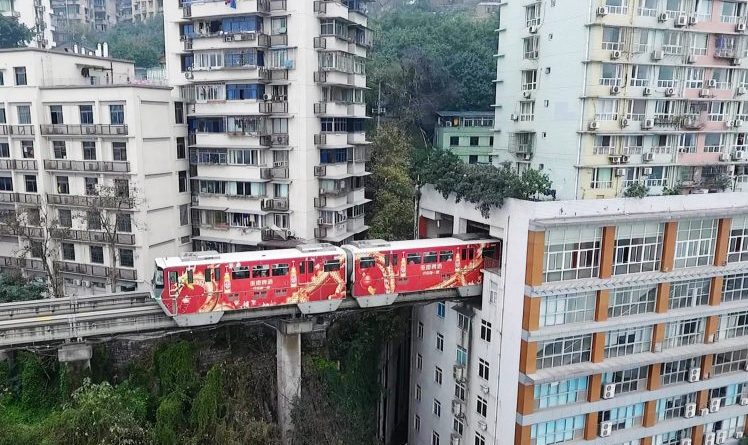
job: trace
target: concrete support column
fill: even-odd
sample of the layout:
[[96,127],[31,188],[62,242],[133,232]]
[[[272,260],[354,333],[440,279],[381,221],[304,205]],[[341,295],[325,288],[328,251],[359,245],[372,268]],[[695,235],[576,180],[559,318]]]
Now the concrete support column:
[[608,278],[612,276],[613,268],[613,264],[615,253],[615,236],[616,226],[605,226],[603,229],[601,247],[600,259],[599,278]]
[[278,421],[281,432],[282,442],[286,444],[290,443],[290,433],[293,427],[291,416],[292,407],[301,390],[301,333],[290,331],[283,328],[286,323],[281,323],[277,330],[277,350],[276,354],[277,362],[277,386],[278,408]]
[[587,414],[585,425],[584,436],[584,440],[593,440],[597,439],[598,435],[598,412],[591,412]]
[[663,245],[660,270],[663,272],[669,272],[673,270],[675,249],[677,234],[677,222],[666,222],[663,238]]
[[645,406],[643,424],[644,427],[651,427],[655,425],[657,421],[656,405],[657,401],[655,400],[651,400],[646,402]]
[[704,425],[695,425],[692,431],[692,445],[702,445],[703,443]]
[[58,361],[64,363],[78,362],[83,365],[82,369],[90,369],[90,360],[92,356],[92,347],[85,343],[72,343],[70,344],[65,344],[58,349]]

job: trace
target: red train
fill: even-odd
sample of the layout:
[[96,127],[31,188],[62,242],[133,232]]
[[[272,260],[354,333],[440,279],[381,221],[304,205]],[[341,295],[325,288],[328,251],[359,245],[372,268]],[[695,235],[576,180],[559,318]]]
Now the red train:
[[225,311],[243,310],[295,304],[302,313],[309,314],[335,311],[345,297],[352,297],[362,308],[392,304],[399,295],[441,289],[457,289],[461,296],[479,295],[482,287],[482,269],[498,267],[500,247],[496,239],[467,237],[388,242],[376,240],[358,242],[340,247],[327,244],[302,245],[297,248],[224,254],[197,252],[175,257],[157,259],[153,282],[153,297],[181,327],[217,323]]

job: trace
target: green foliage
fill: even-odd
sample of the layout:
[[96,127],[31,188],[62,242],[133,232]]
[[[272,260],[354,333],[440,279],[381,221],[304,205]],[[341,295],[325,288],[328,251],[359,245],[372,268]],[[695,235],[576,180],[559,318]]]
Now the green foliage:
[[210,438],[212,432],[216,427],[221,417],[222,371],[218,366],[214,366],[209,371],[207,375],[203,386],[196,396],[193,402],[191,414],[191,423],[195,431],[195,435],[198,440],[206,440]]
[[638,182],[634,182],[626,188],[623,194],[624,197],[635,198],[642,198],[647,196],[650,190],[647,186],[642,183]]
[[19,18],[0,15],[0,48],[17,48],[24,47],[33,39],[34,35],[32,30],[19,21]]
[[722,173],[708,179],[704,181],[704,185],[706,188],[715,189],[720,191],[724,191],[729,188],[733,188],[733,179],[727,173]]
[[414,185],[411,179],[409,170],[411,161],[412,141],[403,128],[394,123],[385,123],[374,133],[373,142],[372,157],[370,168],[372,174],[367,182],[369,193],[373,198],[369,233],[369,237],[390,240],[400,240],[413,238]]
[[29,280],[17,273],[0,273],[0,303],[19,301],[28,301],[43,298],[46,290],[44,283]]
[[161,394],[166,395],[175,392],[180,392],[184,394],[190,394],[197,385],[198,379],[198,375],[196,369],[196,361],[194,348],[188,341],[179,341],[179,342],[168,344],[157,352],[155,358],[155,362],[156,374],[159,380],[159,389]]
[[156,411],[156,421],[153,430],[153,440],[155,444],[162,445],[176,445],[180,443],[178,432],[184,427],[185,421],[185,399],[185,395],[179,392],[174,392],[162,398]]
[[477,21],[467,14],[457,13],[436,13],[409,8],[386,13],[377,19],[370,20],[370,25],[374,28],[376,41],[367,66],[367,81],[371,89],[369,103],[373,105],[377,98],[377,87],[381,82],[383,99],[388,115],[429,129],[433,127],[434,112],[445,109],[456,110],[488,110],[495,96],[493,83],[496,67],[493,55],[497,47],[496,20],[490,19]]
[[53,370],[46,367],[52,368],[55,363],[45,363],[41,356],[30,353],[18,353],[18,360],[20,371],[20,399],[22,406],[29,410],[42,410],[51,407],[56,401],[57,392],[55,386],[55,382],[52,374]]
[[670,195],[678,195],[682,194],[683,188],[683,186],[681,182],[679,182],[675,184],[674,183],[673,187],[666,187],[668,186],[663,187],[663,195],[667,196]]

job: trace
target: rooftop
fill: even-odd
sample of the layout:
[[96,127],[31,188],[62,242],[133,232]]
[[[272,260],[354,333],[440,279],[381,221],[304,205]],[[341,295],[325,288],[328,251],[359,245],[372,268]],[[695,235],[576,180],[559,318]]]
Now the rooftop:
[[16,52],[35,52],[48,54],[54,56],[63,56],[78,57],[101,61],[107,61],[134,64],[134,62],[130,60],[107,57],[94,56],[85,54],[61,51],[53,49],[44,49],[29,47],[25,47],[21,48],[4,48],[0,49],[0,54]]
[[437,116],[464,117],[471,117],[475,116],[486,117],[494,117],[495,115],[493,111],[437,111],[436,114]]

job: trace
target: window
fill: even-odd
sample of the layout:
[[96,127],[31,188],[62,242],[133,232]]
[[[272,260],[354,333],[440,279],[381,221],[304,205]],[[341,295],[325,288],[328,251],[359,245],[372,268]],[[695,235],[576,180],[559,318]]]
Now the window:
[[526,27],[534,26],[538,26],[540,24],[541,6],[540,1],[527,6],[525,6],[525,13]]
[[490,371],[490,367],[488,362],[481,358],[480,358],[478,362],[478,373],[479,377],[485,380],[488,380],[489,378]]
[[423,366],[423,359],[422,354],[418,353],[416,359],[416,368],[419,370],[421,370]]
[[534,121],[534,113],[535,101],[521,101],[519,105],[519,120],[525,122],[529,122]]
[[748,349],[731,351],[714,355],[712,373],[714,376],[738,372],[744,372],[746,360],[748,360]]
[[436,308],[437,316],[442,319],[446,318],[445,317],[446,307],[444,302],[438,302]]
[[595,107],[595,120],[601,121],[618,120],[618,116],[619,101],[616,99],[597,99]]
[[418,383],[416,386],[415,397],[416,401],[420,401],[422,396],[422,389],[420,385]]
[[21,142],[22,156],[25,159],[29,159],[34,158],[34,149],[33,140],[22,140]]
[[9,158],[10,156],[10,148],[8,143],[0,143],[0,158]]
[[658,420],[663,421],[661,420],[672,419],[678,417],[682,417],[684,413],[685,407],[688,404],[696,401],[696,393],[691,393],[657,400],[657,410]]
[[188,171],[179,171],[178,174],[178,192],[182,193],[187,192],[188,185],[187,172]]
[[287,30],[287,24],[286,17],[275,18],[275,17],[271,19],[271,34],[274,35],[282,34],[286,34]]
[[84,180],[84,184],[85,194],[89,196],[96,195],[97,191],[98,182],[98,178],[94,177],[85,177]]
[[119,232],[128,233],[132,232],[132,226],[131,215],[126,213],[116,213],[116,227]]
[[538,46],[539,40],[538,36],[532,36],[523,39],[524,59],[538,59]]
[[576,226],[565,228],[548,230],[545,246],[544,277],[546,282],[569,280],[598,276],[600,244],[602,236],[602,228]]
[[748,216],[737,216],[732,219],[728,251],[728,262],[737,262],[748,261]]
[[421,421],[420,416],[416,414],[414,418],[414,427],[415,431],[420,431]]
[[724,277],[724,281],[722,295],[722,302],[738,301],[748,299],[748,274],[739,274],[737,275],[729,275]]
[[719,339],[740,337],[746,335],[748,332],[748,311],[744,311],[742,312],[738,312],[726,314],[720,316],[719,331]]
[[[481,340],[483,340],[487,342],[491,342],[491,323],[485,320],[481,320],[480,335]],[[748,284],[748,282],[745,283]]]
[[616,431],[641,425],[644,412],[644,403],[636,403],[638,404],[623,407],[619,407],[606,411],[602,411],[600,420],[603,422],[608,421],[612,423],[612,431]]
[[32,258],[42,258],[44,255],[44,250],[42,241],[32,240],[29,243],[30,250],[29,253]]
[[63,209],[59,208],[58,211],[58,222],[61,227],[69,228],[72,227],[72,211],[69,209]]
[[621,28],[617,27],[604,26],[602,33],[602,42],[601,49],[613,51],[622,49],[621,34]]
[[112,142],[113,158],[114,161],[127,161],[127,150],[125,142]]
[[104,260],[103,247],[101,246],[89,246],[90,254],[90,262],[97,264],[103,264]]
[[119,262],[122,267],[134,267],[134,251],[131,249],[125,249],[119,248]]
[[601,63],[602,67],[599,82],[600,85],[609,86],[620,86],[622,79],[622,65],[609,63]]
[[20,86],[27,85],[27,79],[26,68],[24,67],[14,67],[15,85]]
[[706,133],[705,136],[704,146],[703,151],[706,153],[718,153],[722,152],[724,146],[723,141],[722,134],[718,133]]
[[94,122],[93,109],[92,105],[80,105],[79,108],[80,124],[93,124]]
[[700,279],[696,280],[673,282],[671,285],[669,300],[669,309],[679,309],[708,304],[709,298],[711,279]]
[[31,113],[29,105],[18,105],[17,107],[18,123],[21,125],[31,125]]
[[53,149],[53,155],[54,159],[66,159],[66,146],[65,141],[52,141]]
[[487,400],[480,396],[477,396],[476,401],[476,412],[480,415],[485,418],[487,415],[487,406],[488,408]]
[[56,178],[57,192],[59,194],[70,194],[69,181],[67,176],[57,176]]
[[175,123],[178,124],[183,124],[184,122],[184,103],[182,102],[178,102],[178,101],[174,103],[175,113]]
[[650,80],[652,76],[653,68],[647,65],[632,65],[631,70],[630,85],[640,87],[646,87],[650,86]]
[[417,327],[417,338],[422,339],[423,337],[424,327],[423,323],[419,321]]
[[596,301],[596,291],[579,294],[557,295],[541,297],[540,308],[540,327],[575,323],[593,320]]
[[443,334],[439,333],[437,333],[436,336],[436,349],[440,351],[443,351],[444,349],[444,338]]
[[462,313],[458,312],[457,315],[457,326],[459,330],[466,330],[470,328],[470,317]]
[[654,311],[657,295],[657,285],[650,286],[639,286],[633,287],[617,288],[611,291],[608,309],[608,317],[613,318],[652,312]]
[[433,400],[433,404],[432,411],[435,416],[440,417],[441,413],[441,403],[439,400],[435,399]]
[[612,168],[596,168],[592,170],[592,179],[590,183],[590,187],[594,189],[601,189],[608,188],[612,187]]
[[226,96],[227,100],[255,100],[262,99],[265,92],[264,84],[226,84]]
[[477,164],[478,162],[478,156],[476,155],[469,155],[468,158],[468,164]]
[[666,323],[665,328],[665,339],[662,348],[667,349],[696,343],[704,341],[705,318],[694,319],[670,322]]
[[179,216],[180,226],[184,226],[189,224],[189,206],[186,204],[179,206]]
[[441,385],[442,383],[443,373],[441,368],[437,366],[435,366],[434,375],[434,380],[437,384]]
[[590,359],[592,335],[580,335],[582,336],[567,337],[539,342],[536,363],[538,369],[542,369],[584,362],[588,362]]
[[96,160],[96,145],[94,141],[82,141],[83,160]]
[[454,393],[456,398],[460,400],[464,401],[466,396],[466,386],[464,382],[456,382],[455,385],[455,389]]
[[467,365],[468,356],[468,352],[465,348],[461,346],[457,346],[456,355],[456,363],[463,366]]
[[477,432],[475,434],[474,445],[486,445],[486,441],[485,437],[481,434]]
[[687,381],[691,369],[699,367],[699,361],[695,358],[686,359],[664,363],[661,366],[661,385],[668,385]]
[[75,261],[75,249],[74,244],[70,243],[62,243],[61,245],[62,255],[62,259],[68,261]]
[[687,428],[682,430],[674,431],[657,435],[653,437],[652,444],[655,445],[677,445],[681,444],[682,439],[691,437],[691,428]]
[[558,406],[562,406],[586,401],[588,389],[588,377],[581,377],[562,381],[539,384],[534,386],[534,392],[535,408],[542,409]]
[[0,176],[0,191],[13,191],[13,184],[12,179],[13,178],[9,177]]
[[605,358],[634,354],[649,351],[651,347],[652,331],[652,326],[642,327],[642,328],[618,330],[612,331],[606,333],[605,353]]
[[713,219],[692,219],[678,222],[675,257],[675,268],[680,268],[700,266],[711,264],[713,258],[714,244],[716,239],[717,221]]
[[434,431],[432,431],[432,436],[431,445],[440,445],[440,437],[438,433]]
[[101,230],[101,223],[100,214],[96,211],[88,211],[86,215],[86,219],[87,225],[88,230]]
[[648,381],[649,366],[643,366],[641,367],[633,368],[620,371],[605,373],[603,375],[602,381],[603,385],[614,384],[616,393],[627,393],[645,389]]
[[697,89],[703,88],[704,84],[704,69],[702,68],[689,67],[686,70],[685,84],[686,88]]
[[5,85],[4,80],[4,71],[0,70],[0,86],[1,86]]
[[671,66],[660,66],[658,73],[657,87],[662,88],[674,88],[677,83],[677,71],[675,67]]
[[177,159],[185,159],[186,157],[186,151],[185,138],[183,137],[177,137],[176,140],[177,155]]
[[498,291],[499,287],[498,283],[492,280],[489,280],[489,303],[495,304],[497,302],[498,296]]
[[64,124],[62,105],[52,105],[48,108],[50,108],[50,119],[52,124]]
[[117,105],[109,105],[110,117],[110,123],[114,125],[124,125],[125,121],[124,112],[124,105],[119,104]]
[[586,418],[585,414],[573,417],[570,417],[532,425],[530,434],[531,442],[537,445],[547,445],[570,441],[582,437]]
[[[728,438],[735,437],[737,432],[743,433],[745,429],[745,416],[742,415],[725,419],[706,424],[704,428],[705,434],[713,433],[719,431],[725,432]],[[730,385],[734,387],[738,385]]]
[[451,136],[450,139],[450,146],[458,146],[459,144],[459,137],[457,136]]
[[471,136],[469,142],[470,146],[478,146],[479,144],[479,137],[475,136]]
[[664,224],[655,222],[621,224],[616,227],[615,254],[613,269],[614,275],[659,270],[660,255],[664,230]]
[[464,425],[462,421],[458,418],[457,417],[453,417],[453,430],[456,434],[461,435],[464,433]]
[[38,191],[37,183],[37,179],[36,175],[24,175],[25,191],[28,193],[37,193]]

